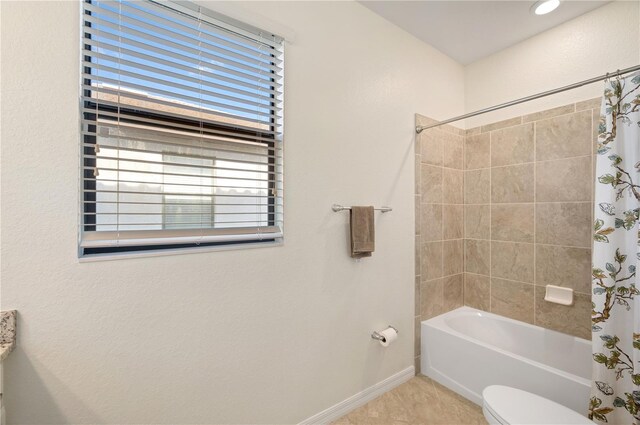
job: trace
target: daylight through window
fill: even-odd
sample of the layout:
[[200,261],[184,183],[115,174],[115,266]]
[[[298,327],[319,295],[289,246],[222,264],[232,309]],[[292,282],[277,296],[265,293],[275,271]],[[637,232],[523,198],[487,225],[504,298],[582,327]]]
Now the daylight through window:
[[87,1],[83,3],[82,144],[82,219],[80,247],[82,255],[129,251],[275,241],[282,237],[283,181],[282,165],[283,51],[281,38],[185,3],[142,1]]

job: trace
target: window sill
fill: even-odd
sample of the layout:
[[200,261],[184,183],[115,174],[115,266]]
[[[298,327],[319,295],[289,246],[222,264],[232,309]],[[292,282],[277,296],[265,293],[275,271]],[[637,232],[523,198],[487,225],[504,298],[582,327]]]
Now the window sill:
[[272,242],[261,242],[232,245],[226,245],[199,247],[157,250],[153,251],[145,251],[127,252],[103,254],[96,254],[81,256],[77,259],[81,263],[85,263],[101,261],[123,260],[128,259],[154,257],[193,254],[208,252],[239,250],[275,247],[284,246],[284,238],[280,238]]

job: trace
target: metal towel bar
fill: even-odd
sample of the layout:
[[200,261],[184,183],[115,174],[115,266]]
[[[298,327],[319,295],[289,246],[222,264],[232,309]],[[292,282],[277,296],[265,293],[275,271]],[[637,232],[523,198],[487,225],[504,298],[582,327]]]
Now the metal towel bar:
[[[336,204],[332,204],[332,209],[335,213],[336,212],[347,210],[351,210],[351,207],[344,206]],[[387,206],[383,206],[379,208],[374,208],[375,211],[380,211],[384,213],[392,211],[392,208]]]

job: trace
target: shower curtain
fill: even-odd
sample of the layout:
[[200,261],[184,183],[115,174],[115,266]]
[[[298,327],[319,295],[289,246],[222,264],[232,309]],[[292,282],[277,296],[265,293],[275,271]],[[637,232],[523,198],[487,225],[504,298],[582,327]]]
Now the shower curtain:
[[606,82],[601,112],[597,145],[596,166],[592,288],[592,319],[593,383],[589,408],[590,418],[598,423],[623,424],[640,424],[640,292],[637,286],[636,270],[640,263],[640,231],[639,222],[640,200],[640,73],[629,77]]

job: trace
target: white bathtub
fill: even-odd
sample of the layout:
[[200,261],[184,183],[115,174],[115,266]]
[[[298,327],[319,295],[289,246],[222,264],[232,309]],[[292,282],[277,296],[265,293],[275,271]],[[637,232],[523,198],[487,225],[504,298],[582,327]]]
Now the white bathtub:
[[590,395],[591,357],[591,345],[589,341],[468,307],[463,307],[425,321],[421,322],[421,372],[461,395],[478,404],[482,403],[482,391],[486,386],[494,384],[506,385],[534,393],[557,402],[582,414],[586,414]]

